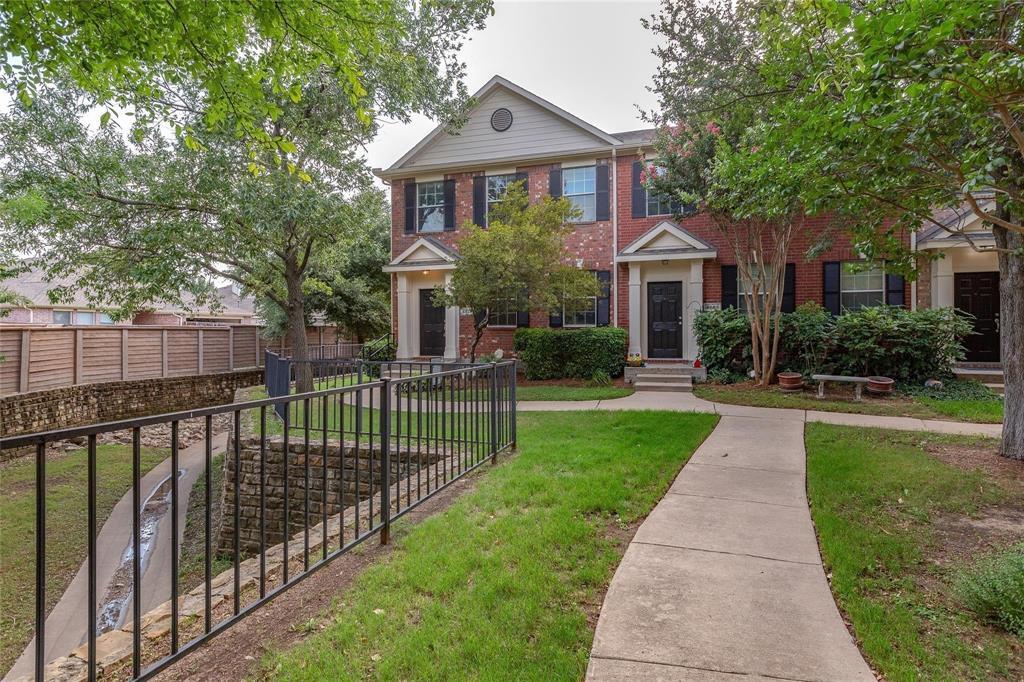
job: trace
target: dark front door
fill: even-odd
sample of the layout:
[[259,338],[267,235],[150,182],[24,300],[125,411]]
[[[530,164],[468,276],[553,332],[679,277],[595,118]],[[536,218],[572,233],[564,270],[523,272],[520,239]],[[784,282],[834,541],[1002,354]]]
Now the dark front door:
[[683,311],[681,282],[651,282],[647,284],[648,294],[648,358],[681,358],[683,336],[682,329]]
[[999,308],[999,279],[998,272],[981,272],[979,273],[958,273],[954,275],[954,296],[955,306],[974,317],[975,334],[969,335],[964,341],[966,352],[965,360],[979,362],[998,362],[1000,357]]
[[420,355],[427,356],[443,356],[445,351],[445,308],[434,305],[432,289],[420,289]]

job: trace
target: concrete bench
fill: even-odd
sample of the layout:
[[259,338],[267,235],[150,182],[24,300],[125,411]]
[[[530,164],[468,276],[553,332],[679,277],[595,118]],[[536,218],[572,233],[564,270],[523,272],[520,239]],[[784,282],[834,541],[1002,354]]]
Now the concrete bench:
[[817,398],[822,399],[826,396],[824,392],[826,382],[849,383],[853,383],[855,387],[855,401],[861,401],[862,391],[863,385],[868,383],[868,378],[864,377],[845,376],[837,375],[828,375],[814,374],[811,378],[818,382]]

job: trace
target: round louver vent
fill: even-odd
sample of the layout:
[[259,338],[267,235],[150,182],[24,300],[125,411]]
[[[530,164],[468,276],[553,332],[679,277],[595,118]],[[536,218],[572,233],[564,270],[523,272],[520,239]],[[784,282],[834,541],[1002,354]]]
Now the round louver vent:
[[494,111],[491,116],[490,122],[493,129],[498,132],[503,132],[509,129],[512,124],[513,119],[512,114],[507,108],[499,108]]

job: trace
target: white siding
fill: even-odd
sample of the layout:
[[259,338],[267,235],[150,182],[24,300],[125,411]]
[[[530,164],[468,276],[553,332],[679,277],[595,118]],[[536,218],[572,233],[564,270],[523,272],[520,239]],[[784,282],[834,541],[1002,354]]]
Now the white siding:
[[[423,149],[405,163],[404,167],[416,167],[440,165],[451,165],[511,157],[527,157],[590,149],[608,145],[604,141],[567,121],[502,87],[498,87],[479,102],[466,123],[455,135],[443,132]],[[506,132],[497,132],[490,127],[491,112],[500,107],[508,108],[513,114],[513,124]]]

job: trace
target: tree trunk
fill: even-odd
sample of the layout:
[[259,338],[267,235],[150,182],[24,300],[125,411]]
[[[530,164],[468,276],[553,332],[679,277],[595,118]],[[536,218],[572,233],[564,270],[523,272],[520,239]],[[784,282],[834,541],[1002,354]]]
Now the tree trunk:
[[301,275],[296,264],[292,262],[286,262],[285,269],[285,276],[287,292],[286,314],[288,329],[292,347],[291,358],[295,361],[295,392],[300,393],[313,391],[312,370],[309,360],[308,342],[306,335],[306,324],[304,306],[304,297],[301,285]]
[[1002,251],[998,254],[1000,291],[1000,331],[1001,357],[1004,375],[1004,419],[1000,451],[1003,456],[1024,461],[1024,256],[1020,255],[1024,246],[1024,235],[1012,232],[998,226],[993,227],[996,244],[1000,249],[1017,250],[1016,255]]
[[489,309],[488,309],[482,321],[474,324],[474,338],[470,350],[470,361],[471,363],[475,362],[476,356],[476,350],[478,345],[482,338],[483,334],[489,323]]

